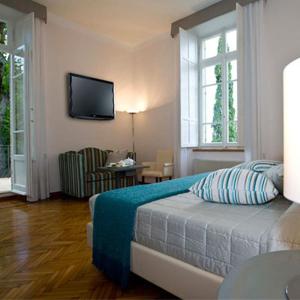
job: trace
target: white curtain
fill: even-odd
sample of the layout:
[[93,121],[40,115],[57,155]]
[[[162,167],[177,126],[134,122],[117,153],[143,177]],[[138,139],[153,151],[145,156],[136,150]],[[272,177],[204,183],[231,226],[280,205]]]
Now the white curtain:
[[248,161],[258,159],[262,159],[261,130],[261,120],[262,84],[262,72],[261,63],[262,57],[263,23],[264,0],[260,0],[243,7],[237,4],[237,21],[238,31],[239,53],[239,86],[238,91],[241,102],[243,124],[240,128],[244,141],[240,141],[245,145],[245,160]]
[[48,198],[49,196],[48,160],[47,155],[46,126],[45,97],[45,70],[44,53],[45,49],[44,42],[44,36],[45,24],[40,19],[34,18],[33,24],[32,55],[30,59],[30,72],[29,81],[31,93],[30,106],[30,141],[28,174],[27,195],[27,200],[32,202]]

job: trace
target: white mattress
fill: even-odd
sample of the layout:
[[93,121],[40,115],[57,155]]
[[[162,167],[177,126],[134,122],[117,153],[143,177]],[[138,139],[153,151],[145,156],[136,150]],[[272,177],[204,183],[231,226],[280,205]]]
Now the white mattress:
[[[277,240],[279,239],[277,226],[291,203],[281,197],[266,205],[254,206],[242,206],[219,204],[205,202],[191,193],[185,193],[146,204],[138,208],[137,213],[133,240],[145,246],[181,260],[199,268],[224,277],[232,267],[253,256],[273,250],[277,250]],[[96,195],[90,198],[90,205],[92,217]],[[273,237],[277,234],[275,242]]]

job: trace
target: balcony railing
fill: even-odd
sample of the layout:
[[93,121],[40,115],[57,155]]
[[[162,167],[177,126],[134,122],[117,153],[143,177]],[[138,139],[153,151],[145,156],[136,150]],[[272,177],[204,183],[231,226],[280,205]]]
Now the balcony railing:
[[11,168],[10,151],[10,146],[8,145],[0,145],[0,178],[7,178],[11,177]]

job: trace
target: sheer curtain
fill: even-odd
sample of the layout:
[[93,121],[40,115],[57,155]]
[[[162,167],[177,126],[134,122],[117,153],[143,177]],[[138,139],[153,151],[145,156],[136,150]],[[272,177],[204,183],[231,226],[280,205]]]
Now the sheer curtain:
[[244,123],[240,129],[243,133],[242,135],[244,139],[245,151],[245,160],[248,161],[262,158],[261,139],[261,119],[262,85],[262,73],[261,62],[262,56],[263,22],[264,0],[260,0],[242,7],[237,3],[237,20],[238,32],[239,54],[239,88],[238,86],[239,99],[242,99],[241,103]]
[[45,97],[45,72],[44,53],[45,49],[44,42],[44,36],[45,24],[39,18],[34,18],[33,23],[32,55],[30,59],[30,74],[29,74],[31,90],[30,109],[30,141],[29,162],[28,187],[27,200],[32,202],[48,198],[49,196],[48,160],[47,155],[46,126]]

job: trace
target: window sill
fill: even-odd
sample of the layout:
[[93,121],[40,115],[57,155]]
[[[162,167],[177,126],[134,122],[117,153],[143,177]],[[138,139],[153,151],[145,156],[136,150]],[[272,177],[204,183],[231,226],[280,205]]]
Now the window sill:
[[219,148],[205,147],[199,148],[193,148],[193,152],[244,152],[244,148],[238,147]]

